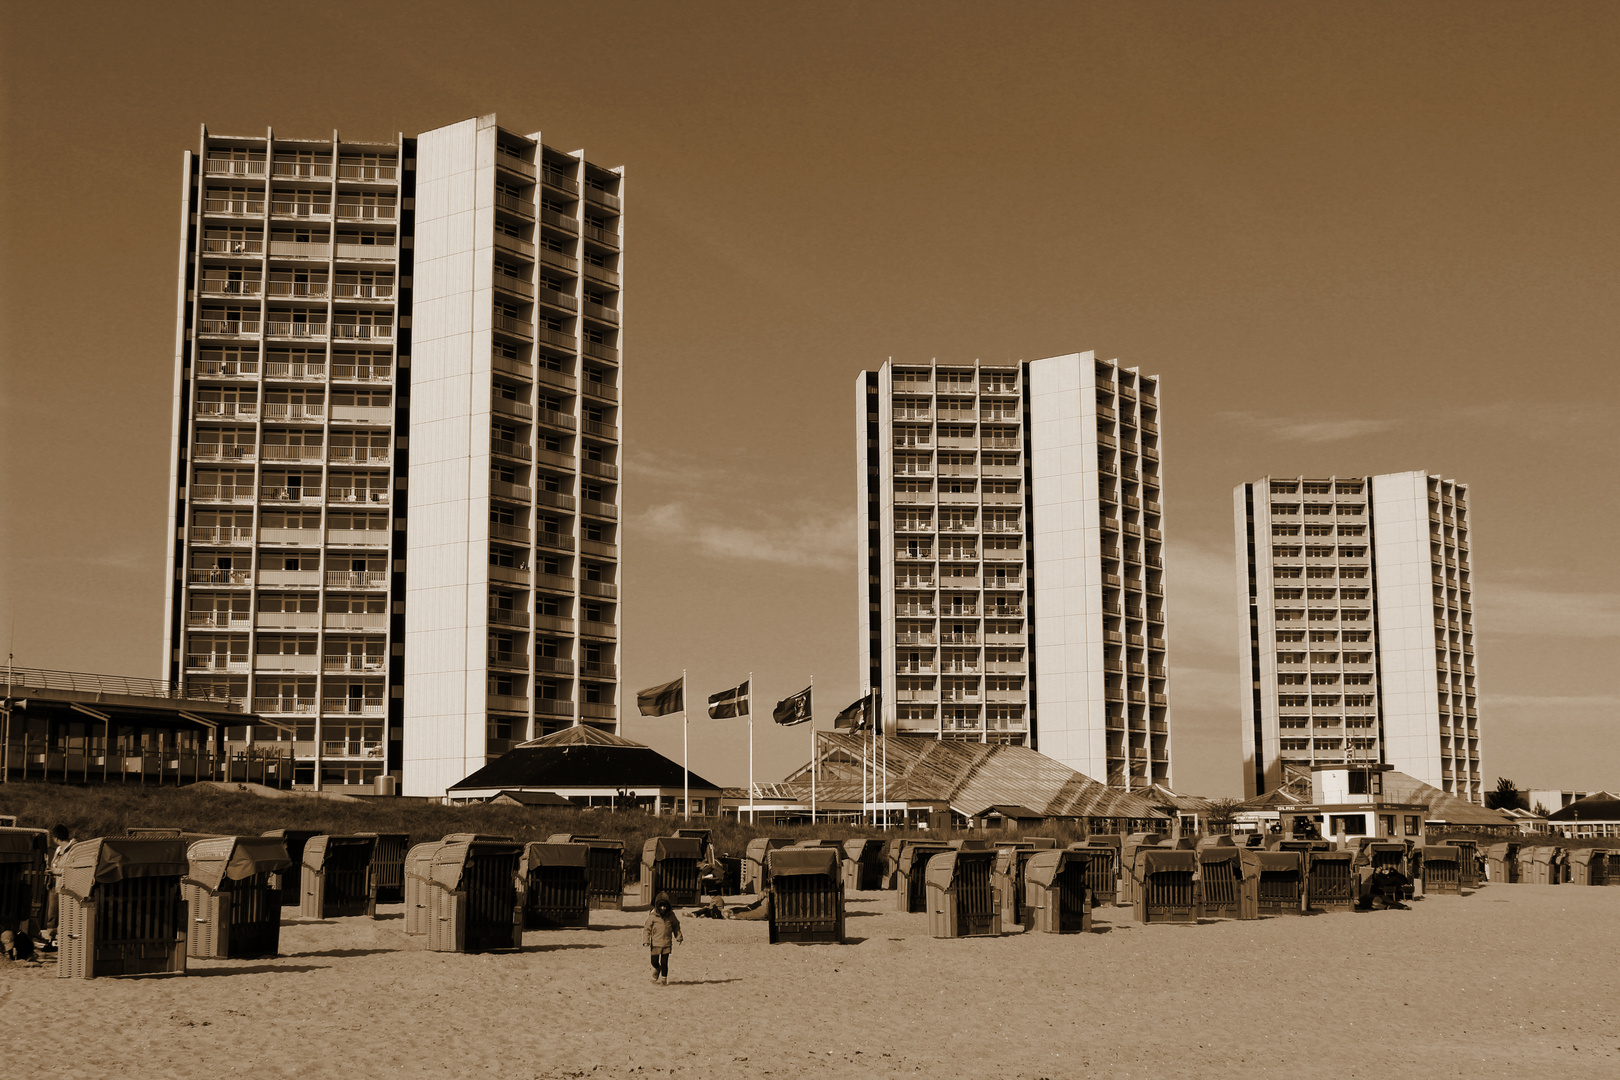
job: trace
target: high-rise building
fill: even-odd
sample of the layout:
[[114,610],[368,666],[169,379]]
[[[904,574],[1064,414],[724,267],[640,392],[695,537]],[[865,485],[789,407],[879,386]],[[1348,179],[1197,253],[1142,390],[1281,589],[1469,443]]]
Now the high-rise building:
[[881,690],[885,728],[898,736],[1024,744],[1118,788],[1139,788],[1170,781],[1159,461],[1157,379],[1095,358],[1089,351],[1016,364],[887,364],[857,379],[857,475],[860,560],[867,572],[859,590],[859,652],[863,684]]
[[439,794],[515,744],[581,722],[616,729],[617,707],[621,197],[622,174],[500,128],[487,116],[421,134],[418,143],[410,472],[411,519],[405,585],[404,772],[406,794]]
[[[265,722],[227,733],[229,746],[290,741],[299,786],[358,786],[390,773],[418,794],[439,794],[511,742],[575,720],[615,722],[619,175],[500,128],[488,117],[388,143],[209,134],[185,157],[164,662],[171,681],[243,703]],[[429,328],[419,377],[412,411],[412,316]],[[405,646],[410,632],[423,650],[414,665]],[[430,182],[419,211],[418,181]]]
[[1482,803],[1476,699],[1466,485],[1418,472],[1351,477],[1267,477],[1234,491],[1239,599],[1248,644],[1241,661],[1245,789],[1250,796],[1273,790],[1323,763],[1380,762],[1462,798]]

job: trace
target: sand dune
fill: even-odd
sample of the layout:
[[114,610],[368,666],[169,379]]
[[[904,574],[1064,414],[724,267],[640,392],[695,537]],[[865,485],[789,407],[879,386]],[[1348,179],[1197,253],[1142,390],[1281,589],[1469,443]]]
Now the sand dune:
[[1014,933],[995,939],[929,939],[924,916],[895,913],[892,893],[859,893],[849,901],[849,946],[769,946],[764,924],[684,919],[686,942],[673,953],[669,987],[652,985],[637,913],[594,912],[591,929],[526,933],[522,954],[438,955],[405,934],[397,905],[383,919],[291,920],[283,927],[283,957],[266,961],[192,961],[188,975],[81,981],[56,979],[53,967],[0,966],[5,1071],[11,1076],[503,1077],[950,1077],[1419,1077],[1620,1074],[1620,889],[1500,885],[1467,896],[1428,897],[1407,911],[1171,926],[1138,926],[1122,910],[1102,909],[1093,935],[1059,937]]

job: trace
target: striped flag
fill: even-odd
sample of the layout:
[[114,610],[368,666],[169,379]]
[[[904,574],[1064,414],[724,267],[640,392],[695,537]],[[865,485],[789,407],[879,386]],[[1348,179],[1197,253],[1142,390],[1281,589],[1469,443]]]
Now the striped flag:
[[684,712],[684,675],[676,680],[637,692],[637,704],[641,716],[661,716],[678,712]]
[[812,687],[807,687],[804,691],[779,701],[773,711],[773,718],[778,725],[791,726],[812,720],[811,707]]
[[747,680],[735,687],[710,696],[708,700],[709,707],[708,712],[710,718],[731,718],[751,713],[750,696],[750,684]]

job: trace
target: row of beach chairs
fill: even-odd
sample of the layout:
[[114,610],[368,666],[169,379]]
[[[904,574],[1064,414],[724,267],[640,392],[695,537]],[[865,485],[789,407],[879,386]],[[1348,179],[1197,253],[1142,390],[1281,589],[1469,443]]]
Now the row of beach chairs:
[[1509,842],[1490,843],[1483,852],[1488,878],[1493,883],[1604,885],[1620,885],[1620,848],[1564,848],[1556,845]]

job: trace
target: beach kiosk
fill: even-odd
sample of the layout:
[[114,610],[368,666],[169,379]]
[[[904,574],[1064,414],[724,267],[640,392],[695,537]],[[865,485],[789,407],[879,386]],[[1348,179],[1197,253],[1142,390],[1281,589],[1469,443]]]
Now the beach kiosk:
[[1203,915],[1210,918],[1236,919],[1240,917],[1242,870],[1239,851],[1228,835],[1201,838],[1197,843],[1196,850],[1199,875],[1202,887]]
[[415,845],[408,850],[403,867],[403,878],[405,933],[412,936],[425,935],[429,932],[429,903],[431,898],[428,889],[433,858],[445,841],[439,841]]
[[1453,845],[1431,845],[1423,848],[1423,882],[1424,892],[1460,894],[1463,850]]
[[640,904],[649,908],[660,892],[667,894],[672,905],[681,906],[698,904],[700,898],[699,879],[699,865],[703,858],[702,842],[695,838],[657,837],[645,840],[642,854],[640,884]]
[[190,870],[182,880],[182,892],[188,908],[187,956],[194,958],[227,959],[277,956],[281,921],[280,871],[292,866],[282,839],[260,836],[226,836],[195,842],[186,850]]
[[359,916],[376,918],[376,895],[371,863],[376,841],[375,835],[318,835],[310,839],[304,848],[302,860],[302,893],[300,911],[302,917],[320,919]]
[[1002,926],[1001,916],[991,879],[997,854],[993,849],[963,849],[945,851],[928,859],[925,874],[927,910],[930,936],[937,938],[954,938],[978,936],[1000,936]]
[[896,890],[897,895],[896,908],[905,913],[921,913],[927,911],[926,867],[931,859],[952,850],[946,844],[934,842],[903,841],[897,857]]
[[180,883],[189,871],[185,841],[177,839],[103,838],[78,842],[68,851],[60,884],[57,977],[82,978],[185,971],[186,965],[186,910]]
[[1273,916],[1299,915],[1303,913],[1303,868],[1308,852],[1245,848],[1241,850],[1243,878],[1239,918],[1249,920]]
[[41,928],[50,887],[48,868],[49,833],[45,830],[4,826],[0,831],[0,928],[15,931],[26,925],[31,933]]
[[1031,916],[1031,930],[1040,933],[1070,933],[1089,932],[1091,928],[1091,899],[1086,883],[1089,860],[1097,855],[1095,849],[1041,849],[1031,855],[1024,869],[1027,908]]
[[588,926],[590,909],[589,850],[585,844],[534,843],[524,845],[519,872],[524,885],[522,926],[527,930]]
[[1199,885],[1197,879],[1197,853],[1192,850],[1145,846],[1138,849],[1135,863],[1133,908],[1135,920],[1142,923],[1187,923],[1196,924],[1202,913]]
[[790,846],[794,843],[789,837],[755,837],[746,844],[742,872],[742,887],[745,893],[762,894],[768,889],[768,871],[766,863],[766,854],[772,850]]
[[845,939],[845,890],[838,850],[827,847],[786,847],[768,852],[769,908],[769,943],[843,943]]
[[280,873],[279,886],[284,907],[298,907],[302,904],[301,873],[303,851],[309,840],[323,834],[318,830],[286,828],[266,831],[263,835],[280,839],[284,842],[291,865]]
[[846,891],[874,891],[882,889],[885,869],[883,846],[879,840],[867,838],[845,840],[843,868]]
[[375,833],[376,841],[371,866],[378,903],[402,903],[404,899],[403,870],[410,839],[409,834]]
[[474,841],[442,843],[432,861],[427,891],[429,915],[428,949],[439,952],[473,953],[515,950],[521,948],[522,922],[522,901],[517,885],[524,846],[512,841]]
[[1599,848],[1577,849],[1569,853],[1569,871],[1570,883],[1576,885],[1598,886],[1609,884],[1609,851]]

